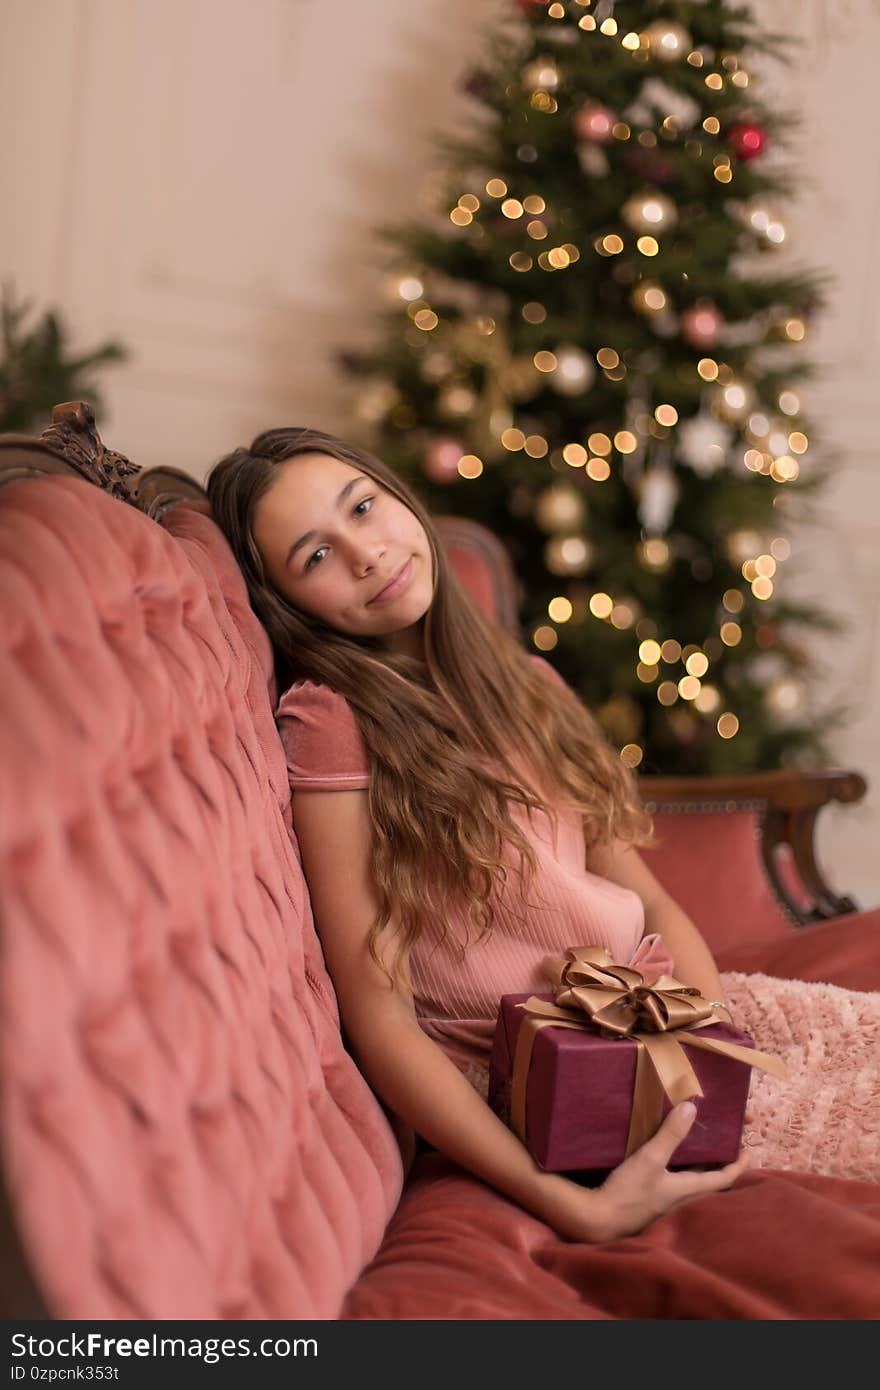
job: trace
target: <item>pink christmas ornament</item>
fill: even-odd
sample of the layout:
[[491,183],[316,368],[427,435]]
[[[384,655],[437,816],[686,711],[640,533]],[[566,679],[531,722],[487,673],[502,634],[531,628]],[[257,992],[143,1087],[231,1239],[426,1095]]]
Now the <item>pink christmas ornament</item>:
[[722,316],[715,306],[708,301],[702,301],[682,313],[680,320],[680,332],[683,339],[692,347],[701,349],[716,346],[724,321]]
[[741,161],[747,161],[760,155],[767,149],[768,137],[763,127],[754,122],[740,122],[732,124],[726,131],[726,140],[734,152]]
[[599,103],[587,102],[576,111],[573,122],[574,130],[577,139],[597,144],[607,144],[612,138],[612,129],[617,119],[614,112],[607,107]]
[[429,442],[423,461],[423,471],[430,480],[439,484],[446,485],[459,481],[458,464],[465,452],[459,440],[449,437],[436,437]]

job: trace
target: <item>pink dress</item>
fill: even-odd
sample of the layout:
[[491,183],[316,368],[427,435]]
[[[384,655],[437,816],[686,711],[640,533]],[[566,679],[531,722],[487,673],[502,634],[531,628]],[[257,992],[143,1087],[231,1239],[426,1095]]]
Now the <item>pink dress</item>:
[[[644,908],[639,895],[587,870],[581,816],[572,809],[560,810],[555,841],[552,821],[545,813],[535,814],[530,821],[524,808],[514,803],[510,811],[534,850],[537,867],[526,902],[516,897],[517,881],[513,874],[504,893],[495,894],[493,929],[489,939],[479,943],[472,939],[463,955],[456,943],[466,939],[462,917],[450,915],[451,938],[443,942],[437,930],[429,927],[411,950],[409,965],[418,1023],[485,1096],[489,1056],[501,994],[549,989],[539,970],[544,956],[578,945],[605,945],[617,962],[634,964],[651,982],[673,965],[658,934],[645,936]],[[344,698],[327,688],[305,681],[292,686],[281,699],[276,714],[287,757],[289,777],[294,794],[299,790],[351,790],[369,787],[367,754],[352,709]],[[562,680],[543,658],[531,657],[556,681]],[[515,868],[516,855],[505,861]]]

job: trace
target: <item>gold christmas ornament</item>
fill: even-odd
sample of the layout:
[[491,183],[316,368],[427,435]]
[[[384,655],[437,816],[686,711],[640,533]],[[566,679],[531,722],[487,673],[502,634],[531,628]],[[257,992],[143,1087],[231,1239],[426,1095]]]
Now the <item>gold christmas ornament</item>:
[[668,298],[662,287],[655,281],[645,279],[640,281],[633,290],[631,298],[633,305],[639,312],[649,316],[657,314],[668,308]]
[[542,387],[541,375],[536,368],[532,356],[520,355],[512,358],[499,372],[499,383],[502,390],[518,401],[530,400]]
[[355,412],[359,419],[372,424],[379,423],[399,401],[399,393],[391,382],[382,378],[376,378],[367,382],[358,394],[355,405]]
[[583,496],[566,483],[555,484],[541,492],[536,500],[535,515],[538,525],[547,532],[571,531],[581,523],[585,510]]
[[531,62],[523,71],[522,75],[523,85],[526,90],[533,93],[537,91],[551,92],[558,86],[559,78],[554,58],[550,55],[543,55]]
[[547,543],[544,549],[544,561],[547,568],[551,573],[562,576],[568,575],[575,576],[583,575],[589,569],[592,557],[591,548],[583,536],[573,534],[561,536],[554,536]]
[[691,37],[683,25],[668,19],[658,19],[647,26],[640,36],[642,47],[647,43],[651,56],[668,63],[681,61],[688,55],[692,44]]
[[457,383],[446,388],[440,395],[438,401],[438,407],[445,416],[465,416],[473,409],[477,399],[475,392],[467,385]]
[[756,403],[756,397],[753,387],[742,379],[731,377],[717,392],[714,399],[714,406],[717,413],[721,418],[729,422],[738,423],[743,422],[753,410]]
[[676,207],[672,200],[661,193],[652,192],[634,195],[621,208],[621,214],[628,226],[638,233],[655,233],[667,230],[674,226],[678,216]]
[[556,348],[556,368],[552,375],[550,383],[554,390],[560,394],[568,396],[576,396],[589,389],[595,379],[596,371],[592,359],[581,349],[575,345],[563,344]]

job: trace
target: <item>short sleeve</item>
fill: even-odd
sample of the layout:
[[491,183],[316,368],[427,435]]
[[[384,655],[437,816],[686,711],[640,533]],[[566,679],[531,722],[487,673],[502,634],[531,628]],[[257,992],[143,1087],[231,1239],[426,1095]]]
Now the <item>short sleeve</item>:
[[346,699],[326,686],[303,681],[290,686],[279,702],[275,716],[286,755],[290,786],[295,790],[359,790],[369,788],[369,764],[366,749],[352,709]]
[[568,684],[555,668],[544,658],[536,654],[530,654],[530,659],[534,662],[547,678],[566,690],[570,690]]

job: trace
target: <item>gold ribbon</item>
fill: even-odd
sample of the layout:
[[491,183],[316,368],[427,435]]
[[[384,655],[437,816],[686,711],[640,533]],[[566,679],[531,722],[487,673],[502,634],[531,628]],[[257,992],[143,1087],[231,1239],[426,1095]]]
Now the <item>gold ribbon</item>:
[[614,963],[607,949],[600,947],[569,948],[564,957],[546,957],[542,968],[555,989],[555,1004],[533,996],[516,1006],[526,1013],[519,1031],[513,1059],[511,1090],[511,1128],[525,1142],[526,1085],[536,1033],[549,1026],[599,1032],[603,1036],[629,1039],[637,1044],[636,1071],[626,1157],[655,1133],[661,1121],[664,1095],[672,1105],[704,1093],[682,1045],[718,1053],[787,1080],[787,1071],[778,1057],[754,1049],[713,1038],[701,1038],[694,1030],[723,1021],[700,992],[669,975],[663,975],[650,987],[639,971]]

